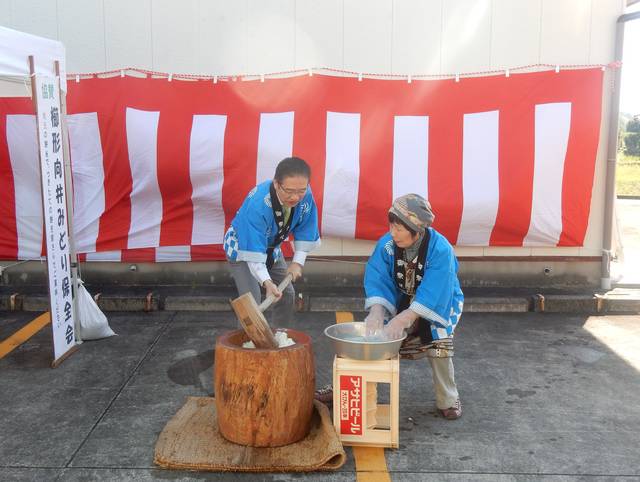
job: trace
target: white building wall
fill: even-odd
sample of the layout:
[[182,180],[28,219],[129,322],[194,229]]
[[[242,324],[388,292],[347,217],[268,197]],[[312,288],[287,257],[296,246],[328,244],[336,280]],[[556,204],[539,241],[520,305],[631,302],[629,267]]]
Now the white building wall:
[[[0,25],[63,41],[67,47],[67,72],[84,73],[131,67],[174,73],[222,74],[263,73],[311,67],[329,67],[364,72],[404,74],[447,74],[471,72],[541,63],[560,64],[598,64],[613,61],[615,22],[624,9],[623,0],[219,0],[0,0]],[[604,202],[605,158],[611,75],[607,73],[603,94],[603,118],[588,231],[583,248],[487,248],[461,247],[456,250],[460,256],[537,256],[541,255],[600,256]],[[326,239],[319,255],[369,255],[372,243],[351,240]]]

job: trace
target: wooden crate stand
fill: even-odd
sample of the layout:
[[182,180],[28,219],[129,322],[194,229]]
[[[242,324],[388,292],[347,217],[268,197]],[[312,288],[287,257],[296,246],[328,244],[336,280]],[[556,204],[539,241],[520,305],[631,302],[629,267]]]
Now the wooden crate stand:
[[[387,447],[397,448],[399,444],[399,358],[376,361],[364,361],[335,357],[333,367],[333,404],[334,426],[343,445]],[[377,404],[377,383],[386,383],[390,385],[390,404]]]

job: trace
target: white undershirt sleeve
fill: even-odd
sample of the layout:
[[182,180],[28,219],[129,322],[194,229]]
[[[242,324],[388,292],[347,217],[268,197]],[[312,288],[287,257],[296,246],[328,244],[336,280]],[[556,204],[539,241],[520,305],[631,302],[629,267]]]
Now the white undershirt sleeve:
[[271,279],[265,263],[257,262],[247,262],[250,271],[254,278],[259,281],[261,287],[265,280]]
[[296,262],[302,266],[304,266],[305,261],[308,254],[308,253],[309,252],[305,251],[298,250],[294,252],[294,256],[293,257],[292,262]]

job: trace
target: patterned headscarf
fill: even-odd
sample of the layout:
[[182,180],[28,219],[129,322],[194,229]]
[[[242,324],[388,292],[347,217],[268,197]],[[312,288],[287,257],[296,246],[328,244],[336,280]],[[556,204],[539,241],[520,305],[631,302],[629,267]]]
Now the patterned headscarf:
[[422,197],[416,194],[408,194],[395,199],[389,211],[394,214],[408,226],[419,233],[423,233],[433,222],[435,216],[431,209],[430,203]]

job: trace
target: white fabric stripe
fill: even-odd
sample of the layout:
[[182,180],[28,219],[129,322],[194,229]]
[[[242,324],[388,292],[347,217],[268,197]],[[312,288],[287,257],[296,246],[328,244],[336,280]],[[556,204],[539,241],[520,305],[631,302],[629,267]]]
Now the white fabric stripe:
[[320,247],[322,243],[321,244],[321,239],[314,241],[310,241],[294,240],[293,244],[295,251],[305,251],[308,253]]
[[462,245],[488,246],[492,230],[496,219],[499,202],[498,147],[499,111],[494,111],[465,114],[463,122],[463,208],[457,244]]
[[40,259],[42,252],[43,224],[41,185],[40,187],[40,168],[38,160],[38,146],[35,115],[6,115],[6,136],[10,160],[13,174],[16,210],[16,220],[18,240],[18,259]]
[[121,250],[111,251],[100,252],[86,253],[86,261],[98,261],[121,262]]
[[307,251],[297,250],[294,253],[292,261],[293,262],[300,264],[302,266],[304,266],[308,253]]
[[409,308],[413,311],[417,313],[423,318],[440,323],[445,326],[450,326],[451,324],[450,320],[447,320],[443,318],[438,314],[429,308],[415,301],[410,304]]
[[327,112],[326,145],[326,158],[324,188],[324,197],[322,213],[322,226],[323,236],[339,236],[349,238],[355,238],[356,216],[358,198],[359,174],[360,114],[354,114]]
[[126,126],[128,151],[132,177],[131,208],[131,221],[128,239],[128,248],[156,247],[159,243],[162,215],[162,199],[157,178],[157,130],[159,118],[159,113],[126,108]]
[[105,209],[104,173],[103,156],[97,113],[88,113],[76,114],[67,116],[72,164],[74,207],[73,225],[75,237],[75,245],[78,252],[93,252],[96,248],[96,240],[98,236],[100,217]]
[[190,177],[192,188],[193,220],[192,238],[191,243],[195,245],[202,244],[222,244],[224,235],[225,219],[222,203],[222,189],[224,177],[223,165],[224,139],[227,117],[222,115],[194,115],[190,139]]
[[267,255],[263,253],[241,250],[237,250],[237,261],[258,262],[265,263],[267,259]]
[[161,246],[156,248],[155,252],[156,254],[156,262],[188,261],[192,260],[191,259],[191,246]]
[[393,173],[393,199],[405,194],[416,193],[428,200],[428,139],[429,117],[425,116],[395,116],[394,121]]
[[260,123],[258,140],[256,185],[266,180],[273,179],[277,164],[283,159],[292,156],[294,117],[294,112],[285,112],[281,113],[262,113],[260,116]]
[[535,116],[534,171],[531,219],[528,232],[523,241],[523,246],[553,246],[557,245],[562,229],[562,186],[565,160],[571,121],[571,103],[564,103],[536,104]]

